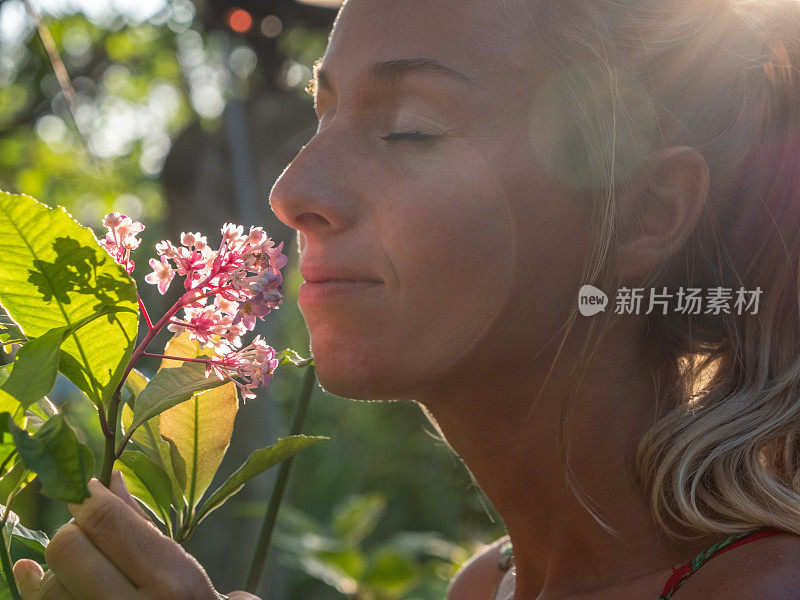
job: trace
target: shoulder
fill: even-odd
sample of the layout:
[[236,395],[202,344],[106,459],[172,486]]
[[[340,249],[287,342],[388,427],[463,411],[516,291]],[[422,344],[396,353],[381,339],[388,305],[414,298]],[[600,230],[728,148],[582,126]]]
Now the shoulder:
[[504,574],[498,567],[501,547],[510,537],[505,536],[490,544],[485,546],[462,565],[449,584],[447,595],[448,600],[490,600],[496,587],[501,580]]
[[701,567],[684,585],[680,592],[684,594],[684,600],[715,598],[725,598],[729,600],[794,600],[800,597],[800,536],[785,533],[754,541],[720,555]]

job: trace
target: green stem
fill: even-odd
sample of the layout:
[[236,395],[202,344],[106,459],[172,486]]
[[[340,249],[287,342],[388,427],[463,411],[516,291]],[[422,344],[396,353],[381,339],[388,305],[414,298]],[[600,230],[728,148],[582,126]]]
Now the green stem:
[[[155,325],[151,326],[149,315],[147,317],[149,331],[134,351],[126,367],[108,407],[106,422],[104,456],[100,480],[107,488],[110,483],[114,463],[118,455],[116,451],[116,440],[118,425],[118,414],[122,388],[128,376],[153,339],[169,321],[186,303],[191,301],[190,290],[179,299]],[[121,455],[128,438],[126,438],[119,451],[119,455]],[[103,422],[103,415],[100,414],[101,425]]]
[[2,564],[2,570],[13,599],[16,600],[22,600],[14,578],[8,546],[6,539],[5,524],[10,513],[10,508],[8,505],[2,520],[2,526],[0,526],[0,543],[3,547],[0,550],[0,561]]
[[[293,456],[281,463],[269,503],[250,568],[246,583],[245,590],[254,594],[258,585],[267,557],[271,538],[280,505],[284,494],[293,460]],[[290,435],[296,435],[301,432],[308,408],[315,378],[315,370],[313,366],[308,366],[301,391],[299,403],[295,410],[291,427]]]
[[107,424],[109,431],[105,438],[104,453],[100,481],[104,486],[109,487],[114,464],[117,457],[116,452],[116,436],[118,428],[118,412],[121,395],[118,389],[109,405],[108,412]]

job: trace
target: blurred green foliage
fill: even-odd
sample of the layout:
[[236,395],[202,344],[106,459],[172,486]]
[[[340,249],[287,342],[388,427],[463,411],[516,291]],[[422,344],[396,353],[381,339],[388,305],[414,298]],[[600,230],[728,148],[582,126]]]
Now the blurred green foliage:
[[[195,117],[179,61],[178,40],[189,30],[177,33],[164,24],[115,22],[112,29],[94,24],[80,13],[57,19],[46,19],[46,23],[59,49],[74,86],[76,110],[74,116],[53,72],[53,67],[33,27],[20,32],[18,39],[4,41],[0,48],[3,68],[0,72],[0,189],[16,193],[26,193],[45,200],[52,205],[66,205],[82,222],[96,222],[106,211],[119,210],[135,217],[161,218],[165,208],[158,175],[173,138]],[[10,2],[5,2],[2,8],[8,13]]]

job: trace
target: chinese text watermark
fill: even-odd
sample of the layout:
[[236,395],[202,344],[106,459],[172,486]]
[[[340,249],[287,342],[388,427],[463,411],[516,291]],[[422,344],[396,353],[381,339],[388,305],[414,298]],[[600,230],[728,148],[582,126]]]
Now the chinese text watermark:
[[[732,288],[716,287],[706,289],[681,287],[671,292],[665,286],[659,291],[655,288],[631,288],[623,287],[617,290],[613,305],[615,314],[649,314],[656,312],[665,315],[670,311],[683,314],[709,314],[713,315],[726,314],[757,314],[762,289],[758,287],[754,290],[747,290],[741,287],[737,291]],[[578,302],[579,310],[583,316],[590,316],[605,311],[609,303],[609,297],[601,290],[589,284],[580,287]]]

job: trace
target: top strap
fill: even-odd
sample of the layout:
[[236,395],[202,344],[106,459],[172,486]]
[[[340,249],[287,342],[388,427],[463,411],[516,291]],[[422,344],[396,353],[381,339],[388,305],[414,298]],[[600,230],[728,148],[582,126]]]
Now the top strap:
[[740,545],[783,532],[783,530],[772,527],[765,527],[752,532],[733,535],[702,552],[696,557],[682,566],[673,568],[672,574],[666,583],[658,600],[670,600],[677,589],[695,572],[704,564],[716,556]]

